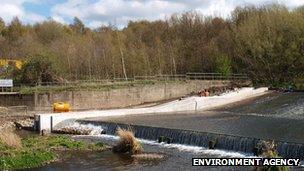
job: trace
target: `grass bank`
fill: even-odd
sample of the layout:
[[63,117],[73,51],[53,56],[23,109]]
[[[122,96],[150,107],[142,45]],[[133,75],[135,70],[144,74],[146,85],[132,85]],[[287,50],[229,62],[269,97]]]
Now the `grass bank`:
[[[75,141],[66,136],[61,136],[56,135],[52,136],[35,136],[24,138],[19,141],[18,138],[14,143],[10,143],[4,142],[6,140],[0,140],[0,170],[13,170],[18,169],[33,168],[38,167],[59,159],[59,152],[67,150],[78,150],[82,151],[86,150],[95,151],[101,151],[105,149],[105,145],[102,143],[96,143],[92,144],[80,141]],[[10,136],[15,136],[14,134]]]
[[31,94],[35,92],[39,93],[56,92],[67,91],[88,90],[99,90],[108,91],[114,89],[119,89],[124,88],[141,86],[145,85],[149,85],[165,83],[172,83],[183,82],[182,81],[175,81],[134,81],[116,82],[86,83],[81,83],[65,84],[59,85],[39,86],[27,86],[15,87],[14,90],[19,92],[22,94]]

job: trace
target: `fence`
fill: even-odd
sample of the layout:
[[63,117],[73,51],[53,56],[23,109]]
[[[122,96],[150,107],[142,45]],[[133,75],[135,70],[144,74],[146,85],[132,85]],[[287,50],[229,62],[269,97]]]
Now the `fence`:
[[64,89],[64,90],[91,87],[105,88],[113,86],[126,86],[136,84],[143,84],[148,82],[152,82],[165,81],[163,82],[171,81],[175,81],[198,80],[248,80],[247,75],[243,74],[233,74],[226,76],[219,73],[185,73],[187,74],[167,75],[144,76],[135,76],[132,78],[122,78],[102,79],[84,80],[80,80],[69,82],[44,82],[37,84],[15,84],[14,91],[19,91],[22,89],[31,88],[32,90],[36,88],[37,90],[40,89],[56,88],[59,90]]
[[222,74],[218,73],[185,73],[187,74],[173,75],[165,75],[147,76],[136,76],[135,75],[134,80],[174,80],[247,80],[249,79],[247,75],[245,74],[231,74],[226,76]]

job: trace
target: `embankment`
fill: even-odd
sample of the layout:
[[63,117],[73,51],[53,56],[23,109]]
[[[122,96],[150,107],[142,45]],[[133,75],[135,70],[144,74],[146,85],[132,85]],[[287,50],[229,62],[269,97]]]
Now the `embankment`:
[[94,110],[78,112],[60,113],[47,113],[39,114],[35,115],[36,126],[40,131],[44,130],[48,131],[52,131],[53,128],[58,127],[63,123],[67,121],[72,120],[84,118],[104,117],[111,116],[115,116],[132,115],[137,114],[137,115],[153,113],[173,113],[185,111],[191,112],[189,111],[206,110],[212,108],[243,100],[245,99],[262,95],[268,92],[268,88],[259,88],[255,89],[251,87],[243,88],[232,92],[222,94],[218,96],[200,97],[189,97],[181,99],[155,106],[151,107],[139,108],[127,109],[129,108],[123,109],[101,110]]
[[[70,103],[73,110],[99,109],[120,108],[136,105],[143,104],[143,103],[160,101],[177,98],[181,97],[192,92],[196,92],[200,90],[212,87],[222,87],[230,85],[232,81],[208,80],[190,80],[182,82],[173,82],[149,84],[145,85],[144,84],[125,87],[115,89],[101,90],[89,90],[67,91],[56,92],[40,93],[38,92],[30,94],[0,94],[0,106],[27,106],[29,110],[51,110],[51,105],[55,102],[61,101]],[[244,81],[240,84],[248,84],[248,81]]]

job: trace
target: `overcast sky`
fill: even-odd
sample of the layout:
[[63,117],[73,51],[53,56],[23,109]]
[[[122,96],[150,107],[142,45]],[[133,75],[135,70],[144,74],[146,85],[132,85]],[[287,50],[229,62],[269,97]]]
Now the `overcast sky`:
[[0,16],[8,23],[14,16],[18,16],[24,23],[35,23],[50,18],[62,23],[70,23],[75,16],[83,20],[86,25],[93,28],[110,23],[115,24],[120,27],[126,25],[129,20],[136,20],[145,19],[149,20],[164,19],[174,13],[178,13],[192,10],[196,10],[206,15],[214,15],[223,17],[227,17],[236,6],[243,6],[247,4],[256,5],[260,5],[272,3],[279,3],[285,5],[291,9],[299,6],[304,5],[304,0],[0,0]]

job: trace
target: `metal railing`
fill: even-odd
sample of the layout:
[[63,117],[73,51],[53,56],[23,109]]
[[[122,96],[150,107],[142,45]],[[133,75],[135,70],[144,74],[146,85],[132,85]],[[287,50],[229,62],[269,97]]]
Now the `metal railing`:
[[248,76],[245,74],[236,74],[224,75],[220,73],[188,73],[186,74],[188,78],[188,79],[193,80],[193,79],[196,80],[244,80],[248,79]]
[[136,76],[135,75],[134,80],[245,80],[249,79],[247,75],[245,74],[235,74],[225,75],[218,73],[194,73],[188,72],[190,73],[175,75],[165,75],[147,76]]
[[44,82],[37,84],[14,84],[14,91],[18,91],[23,88],[29,88],[46,89],[50,87],[61,89],[77,88],[77,87],[81,88],[86,87],[96,87],[101,88],[99,87],[115,86],[119,85],[120,86],[125,86],[132,85],[137,83],[140,84],[149,81],[155,82],[160,81],[175,81],[198,80],[248,80],[247,75],[243,74],[231,74],[227,76],[223,75],[219,73],[195,73],[190,72],[185,74],[167,75],[144,76],[136,76],[129,78],[121,78],[103,79],[85,80],[81,80],[61,82]]

